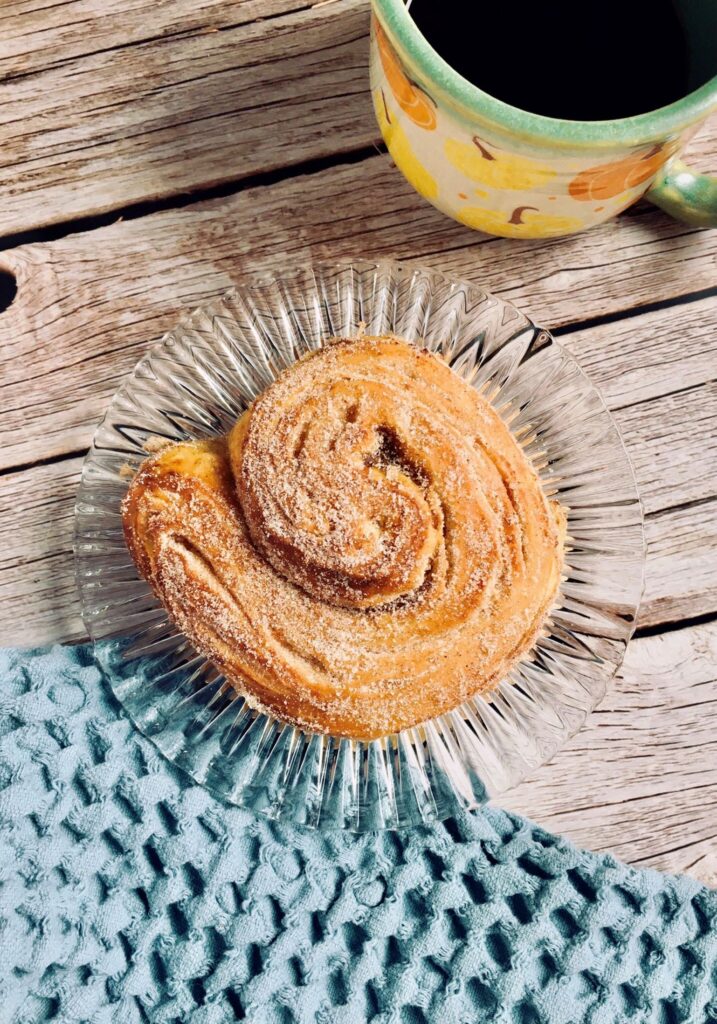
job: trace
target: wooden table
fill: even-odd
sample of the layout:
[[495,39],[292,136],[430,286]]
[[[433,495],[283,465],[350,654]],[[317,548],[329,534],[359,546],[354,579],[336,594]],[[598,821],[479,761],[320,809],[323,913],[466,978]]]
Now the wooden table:
[[[717,885],[717,233],[696,231],[643,204],[603,227],[566,239],[533,242],[497,239],[473,233],[442,216],[410,190],[380,145],[367,87],[368,0],[104,0],[4,0],[0,36],[0,268],[17,281],[17,296],[0,317],[0,523],[5,540],[0,558],[0,643],[37,644],[83,637],[71,562],[73,502],[82,460],[97,422],[123,375],[182,312],[218,294],[241,274],[286,258],[394,256],[466,277],[516,302],[538,321],[552,327],[603,390],[632,455],[644,502],[648,548],[646,588],[636,636],[615,686],[587,726],[554,760],[503,802],[591,848],[611,850],[631,863],[684,871]],[[717,169],[717,123],[697,138],[690,154],[699,167]]]

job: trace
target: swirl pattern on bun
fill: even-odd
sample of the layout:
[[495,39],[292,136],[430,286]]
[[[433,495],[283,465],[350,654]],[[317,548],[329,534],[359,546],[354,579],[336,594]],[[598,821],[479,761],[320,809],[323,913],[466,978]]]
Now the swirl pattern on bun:
[[492,406],[437,357],[391,336],[335,340],[289,367],[255,401],[226,438],[173,445],[141,465],[123,504],[124,533],[136,564],[177,625],[249,701],[278,718],[307,730],[370,740],[428,720],[497,685],[512,665],[532,647],[557,596],[563,560],[565,520],[561,506],[548,500],[526,455]]

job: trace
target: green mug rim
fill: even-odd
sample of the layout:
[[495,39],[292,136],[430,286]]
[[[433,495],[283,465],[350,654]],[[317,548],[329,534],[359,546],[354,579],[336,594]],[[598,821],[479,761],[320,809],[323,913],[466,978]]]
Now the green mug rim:
[[649,142],[677,132],[709,115],[717,103],[717,75],[681,99],[655,110],[621,119],[601,121],[581,121],[561,120],[529,112],[513,106],[483,91],[454,70],[426,40],[407,11],[404,0],[371,0],[382,22],[406,52],[417,61],[421,70],[461,108],[479,113],[500,127],[532,138],[559,143],[597,144]]

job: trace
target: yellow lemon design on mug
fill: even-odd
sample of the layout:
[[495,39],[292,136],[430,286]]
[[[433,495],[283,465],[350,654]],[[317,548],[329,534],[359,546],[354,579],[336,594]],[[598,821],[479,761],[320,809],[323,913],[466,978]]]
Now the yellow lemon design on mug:
[[475,135],[471,143],[466,143],[451,139],[445,141],[445,156],[455,168],[475,182],[494,188],[507,189],[529,189],[541,186],[556,176],[556,172],[533,160],[525,157],[490,148]]
[[392,158],[407,180],[420,195],[429,200],[434,200],[438,194],[438,186],[433,176],[429,173],[416,156],[405,133],[397,119],[396,115],[389,112],[383,91],[379,90],[374,96],[374,102],[377,118],[382,135]]
[[578,230],[584,225],[579,218],[542,213],[537,208],[522,206],[517,208],[509,215],[504,211],[496,211],[479,207],[464,207],[455,214],[458,220],[471,228],[506,237],[527,238],[550,237],[565,235]]

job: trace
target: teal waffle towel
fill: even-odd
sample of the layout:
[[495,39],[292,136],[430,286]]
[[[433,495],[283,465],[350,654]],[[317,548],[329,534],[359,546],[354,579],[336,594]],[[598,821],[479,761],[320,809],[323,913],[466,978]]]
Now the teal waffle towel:
[[170,766],[124,717],[85,647],[30,652],[0,651],[0,1021],[112,1024],[220,1024],[241,1019],[253,1024],[562,1024],[707,1024],[717,1022],[717,896],[691,880],[627,868],[610,857],[583,852],[524,820],[495,809],[400,833],[324,834],[285,827],[221,804]]

